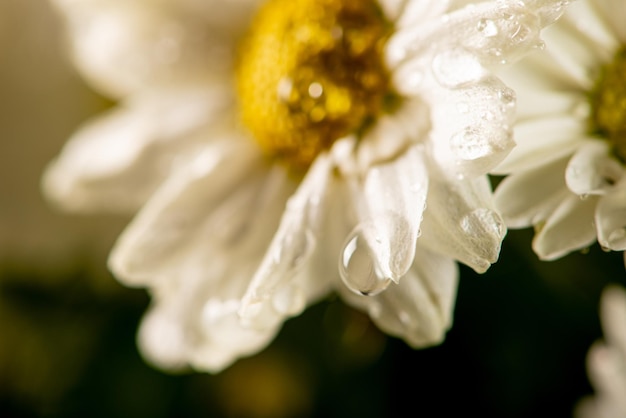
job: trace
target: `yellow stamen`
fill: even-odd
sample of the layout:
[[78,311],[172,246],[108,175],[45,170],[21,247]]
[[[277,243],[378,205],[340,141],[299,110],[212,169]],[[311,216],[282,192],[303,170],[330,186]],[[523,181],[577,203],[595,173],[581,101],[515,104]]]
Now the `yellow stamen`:
[[236,74],[237,87],[242,119],[264,151],[271,157],[287,163],[291,168],[306,169],[318,154],[338,139],[354,132],[359,133],[380,114],[390,93],[389,76],[382,59],[382,51],[390,25],[384,18],[375,0],[270,0],[261,8],[246,37],[240,45]]
[[614,153],[622,162],[626,164],[626,47],[622,47],[616,54],[613,60],[601,69],[600,75],[590,96],[592,111],[590,122],[591,126],[591,132],[606,139],[612,144]]

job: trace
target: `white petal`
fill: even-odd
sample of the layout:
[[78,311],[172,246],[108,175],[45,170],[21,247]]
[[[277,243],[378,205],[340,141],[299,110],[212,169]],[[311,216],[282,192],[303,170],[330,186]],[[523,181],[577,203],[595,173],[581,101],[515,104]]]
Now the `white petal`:
[[592,139],[579,148],[569,162],[565,174],[567,185],[571,191],[579,195],[600,194],[606,193],[612,186],[620,181],[624,174],[624,170],[620,163],[613,157],[611,156],[609,143]]
[[125,106],[117,109],[106,115],[89,122],[74,135],[65,146],[61,154],[46,170],[43,180],[43,190],[49,198],[66,209],[76,211],[133,211],[142,205],[165,177],[176,162],[184,163],[190,150],[195,150],[200,143],[209,141],[214,128],[207,131],[206,127],[217,119],[224,119],[224,108],[229,98],[216,90],[203,92],[192,89],[156,92],[136,97]]
[[431,175],[427,205],[422,224],[422,235],[420,239],[421,244],[436,252],[441,253],[465,263],[479,273],[483,273],[498,259],[502,240],[507,232],[504,223],[493,204],[490,185],[486,176],[482,176],[472,179],[458,180],[448,179],[441,175]]
[[[180,264],[191,258],[202,266],[208,266],[220,262],[221,256],[211,260],[209,256],[215,251],[227,253],[232,252],[239,246],[253,245],[259,228],[265,233],[272,234],[291,188],[281,171],[265,174],[257,151],[252,147],[233,138],[230,142],[232,146],[227,148],[225,144],[219,144],[199,155],[194,162],[178,172],[168,180],[142,209],[118,240],[110,256],[109,265],[118,277],[129,284],[149,283],[158,275],[180,270]],[[251,228],[262,215],[264,227]],[[259,250],[263,251],[268,242],[264,242]]]
[[522,228],[531,226],[546,220],[550,215],[570,193],[565,184],[563,177],[563,173],[570,157],[566,157],[534,169],[513,174],[508,176],[499,183],[494,194],[495,205],[501,212],[506,225],[513,228]]
[[421,25],[439,17],[447,10],[450,5],[450,0],[406,0],[401,13],[396,21],[395,28],[408,27],[415,25]]
[[379,328],[385,332],[403,339],[414,348],[424,347],[440,343],[451,324],[458,279],[458,266],[452,259],[418,247],[415,257],[415,263],[399,284],[393,284],[380,294],[373,296],[363,296],[344,290],[340,292],[346,302],[360,309],[367,311]]
[[444,89],[434,89],[425,94],[424,99],[430,103],[432,126],[430,143],[433,148],[433,155],[443,170],[461,177],[471,177],[487,173],[506,157],[515,144],[512,135],[512,126],[514,119],[515,93],[495,77],[485,77],[479,82],[466,87],[452,90]]
[[139,2],[103,2],[76,2],[62,9],[66,14],[75,63],[84,76],[101,92],[119,98],[146,88],[183,83],[222,81],[227,77],[232,67],[235,38],[230,34],[222,33],[201,18],[202,14],[186,14],[179,8],[169,8],[149,6]]
[[540,29],[549,22],[541,16],[535,15],[532,10],[517,2],[483,2],[450,12],[444,20],[438,19],[429,24],[406,27],[397,31],[388,42],[387,49],[388,65],[395,69],[399,63],[417,57],[434,57],[435,52],[450,50],[451,45],[470,52],[480,59],[481,63],[488,66],[498,65],[515,60],[524,55],[540,44],[539,33]]
[[596,233],[593,221],[594,214],[598,199],[595,195],[585,199],[571,193],[570,196],[566,197],[546,221],[544,225],[538,227],[538,231],[533,239],[532,248],[542,260],[553,260],[561,257],[572,251],[589,247],[596,239]]
[[[602,19],[597,10],[599,2],[592,0],[578,0],[569,5],[559,24],[566,25],[577,30],[578,34],[581,38],[586,38],[586,43],[588,47],[594,49],[593,53],[597,53],[599,57],[603,57],[600,61],[605,62],[610,59],[619,46],[619,41],[614,33]],[[615,5],[612,5],[611,11],[615,10]]]
[[610,417],[622,417],[625,410],[626,412],[626,399],[623,397],[626,392],[626,375],[624,372],[624,359],[623,354],[613,347],[597,343],[590,348],[587,358],[587,365],[589,378],[601,398],[603,404],[601,409],[613,410],[619,413]]
[[600,315],[602,323],[602,327],[605,338],[608,344],[616,348],[626,361],[626,328],[625,324],[626,318],[626,293],[624,289],[617,285],[609,285],[603,290],[601,298]]
[[397,281],[406,273],[412,263],[422,214],[424,208],[428,187],[428,175],[420,145],[410,148],[394,161],[370,167],[361,183],[355,179],[349,180],[353,182],[351,192],[355,211],[357,228],[361,231],[365,244],[369,247],[375,268],[379,276]]
[[593,5],[598,11],[598,12],[616,35],[621,44],[626,44],[626,27],[623,25],[626,20],[626,3],[619,0],[594,0]]
[[607,193],[600,198],[595,215],[595,220],[597,227],[598,241],[600,245],[611,250],[622,251],[626,250],[626,181],[622,181],[613,188],[607,190]]
[[[581,119],[586,119],[590,112],[590,107],[587,98],[582,94],[575,92],[565,92],[545,89],[543,90],[529,90],[523,86],[519,86],[516,91],[524,93],[517,95],[516,120],[520,122],[534,118],[557,117],[561,115],[568,114],[577,116]],[[528,72],[534,70],[527,68]],[[510,81],[508,78],[504,81]]]
[[563,70],[567,75],[577,82],[576,83],[584,88],[589,88],[593,87],[594,70],[598,67],[598,57],[597,48],[592,48],[584,44],[584,39],[581,40],[578,31],[568,29],[567,25],[554,25],[544,31],[543,36],[547,46],[545,51]]
[[[278,309],[273,306],[276,315],[283,317],[299,314],[305,306],[305,302],[321,293],[320,289],[326,289],[329,282],[322,277],[310,284],[299,284],[299,273],[310,261],[316,246],[323,244],[318,241],[322,235],[322,210],[326,204],[328,186],[333,167],[331,159],[323,153],[316,160],[295,193],[288,201],[277,231],[243,299],[240,315],[250,324],[255,321],[255,315],[267,310],[260,305],[278,303]],[[302,290],[308,286],[306,294]]]
[[516,126],[514,134],[517,145],[504,160],[493,170],[491,174],[506,174],[523,170],[534,169],[549,162],[554,161],[574,152],[580,145],[586,134],[586,122],[575,117],[567,115],[568,116],[549,117],[521,122]]

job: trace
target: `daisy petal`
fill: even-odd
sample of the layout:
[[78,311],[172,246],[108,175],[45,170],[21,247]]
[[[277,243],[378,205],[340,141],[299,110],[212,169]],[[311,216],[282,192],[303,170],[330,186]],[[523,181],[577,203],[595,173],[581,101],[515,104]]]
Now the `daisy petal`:
[[600,198],[595,215],[595,222],[597,226],[598,241],[600,245],[606,248],[617,251],[622,251],[626,250],[626,181],[621,181]]
[[623,288],[616,285],[611,285],[603,290],[601,298],[601,309],[600,314],[602,322],[602,327],[605,338],[608,344],[614,347],[621,352],[626,354],[626,329],[624,326],[624,320],[626,320],[626,293]]
[[[442,26],[437,20],[429,24],[400,28],[388,42],[388,62],[391,68],[396,68],[398,64],[415,58],[424,59],[430,55],[431,59],[436,58],[433,51],[449,51],[452,44],[460,51],[464,50],[479,58],[482,64],[488,66],[498,66],[503,63],[516,60],[541,44],[538,31],[549,22],[548,11],[553,10],[557,2],[542,2],[546,8],[533,6],[534,10],[525,6],[520,2],[484,2],[470,5],[452,12],[445,16],[447,24]],[[458,68],[457,73],[465,72],[466,68]],[[540,11],[541,15],[533,14]]]
[[583,140],[586,130],[586,122],[572,116],[549,117],[529,120],[518,124],[515,129],[515,136],[517,145],[503,161],[493,170],[491,174],[506,174],[519,171],[533,169],[550,162],[554,161],[574,152]]
[[[271,198],[276,200],[272,205],[277,218],[289,192],[284,176],[269,176],[265,174],[257,151],[244,142],[234,139],[225,143],[219,143],[199,156],[193,163],[180,170],[164,184],[138,214],[119,239],[112,251],[109,262],[112,269],[120,279],[132,285],[146,283],[177,268],[177,264],[186,262],[181,257],[196,257],[209,264],[210,251],[234,251],[234,247],[251,234],[250,224],[255,218],[254,213]],[[267,230],[271,230],[273,224],[267,214]],[[222,260],[220,253],[214,255],[215,262]]]
[[452,90],[444,89],[434,89],[424,95],[424,99],[430,102],[432,127],[431,133],[434,158],[445,171],[463,177],[472,177],[487,173],[506,157],[514,146],[511,127],[514,120],[515,93],[495,77],[485,77],[479,82],[465,87]]
[[318,244],[317,240],[321,234],[322,209],[325,204],[329,182],[333,167],[329,156],[320,154],[293,196],[289,198],[278,229],[243,299],[240,314],[249,324],[260,311],[262,304],[275,302],[274,309],[280,315],[297,315],[305,306],[304,301],[308,300],[308,295],[322,293],[316,288],[325,289],[329,284],[321,277],[314,282],[317,286],[312,289],[308,289],[305,296],[295,282],[301,269],[308,263]]
[[399,284],[393,284],[380,294],[373,296],[363,296],[346,291],[342,291],[342,297],[351,305],[368,312],[372,319],[380,329],[389,334],[402,338],[411,346],[415,348],[429,346],[440,343],[444,339],[445,333],[451,325],[453,309],[458,279],[458,266],[453,260],[419,247],[415,254],[416,262]]
[[501,181],[495,191],[494,196],[495,205],[501,212],[507,226],[514,228],[525,228],[543,221],[548,218],[564,199],[570,194],[563,180],[562,174],[570,158],[563,158],[532,170],[524,171],[510,175]]
[[572,192],[582,196],[593,194],[601,195],[606,193],[611,189],[614,184],[618,183],[624,174],[624,170],[619,162],[611,156],[609,144],[603,141],[594,140],[590,140],[579,148],[569,162],[565,174],[567,185]]
[[539,227],[532,244],[533,249],[542,260],[553,260],[561,257],[572,251],[589,247],[596,239],[596,232],[592,222],[598,198],[594,196],[584,199],[572,194],[566,197],[545,222],[545,224]]
[[606,407],[610,408],[613,404],[620,413],[610,416],[615,417],[623,416],[622,412],[626,409],[626,401],[623,394],[626,393],[626,374],[623,373],[623,365],[624,360],[620,351],[613,347],[605,345],[601,343],[596,343],[590,348],[587,358],[587,364],[588,374],[596,391],[604,397]]
[[492,201],[490,184],[485,176],[464,180],[450,179],[446,180],[444,176],[432,176],[429,188],[428,208],[425,212],[420,242],[431,250],[441,253],[465,263],[479,273],[483,273],[498,259],[501,243],[506,233],[506,229],[503,221],[495,209]]
[[624,24],[626,20],[626,3],[621,1],[609,0],[595,0],[594,5],[604,20],[610,27],[617,36],[621,44],[626,44],[626,28]]
[[184,163],[188,152],[206,140],[203,130],[214,118],[222,117],[222,107],[227,101],[227,97],[217,91],[205,93],[191,90],[177,90],[156,92],[139,97],[106,115],[88,123],[71,138],[58,158],[47,168],[43,180],[43,189],[50,199],[68,210],[79,211],[133,211],[146,201],[148,197],[168,174],[175,162]]
[[394,161],[370,167],[361,185],[353,182],[352,193],[355,209],[357,227],[369,248],[379,275],[397,282],[407,271],[412,263],[422,214],[425,204],[428,187],[428,174],[422,154],[421,144],[410,148]]

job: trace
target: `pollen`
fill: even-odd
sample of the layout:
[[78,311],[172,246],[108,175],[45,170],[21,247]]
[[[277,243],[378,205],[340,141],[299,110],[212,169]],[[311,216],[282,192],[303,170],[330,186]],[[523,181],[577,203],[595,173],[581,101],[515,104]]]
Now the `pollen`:
[[236,84],[242,121],[267,155],[297,170],[305,170],[320,152],[330,147],[334,141],[353,133],[360,135],[384,109],[391,95],[390,78],[382,57],[383,48],[391,25],[385,19],[375,0],[269,0],[259,11],[248,33],[239,46],[236,68]]
[[590,95],[591,109],[590,128],[593,133],[609,141],[617,158],[626,164],[626,47],[622,47],[615,55],[613,60],[602,68],[595,86]]

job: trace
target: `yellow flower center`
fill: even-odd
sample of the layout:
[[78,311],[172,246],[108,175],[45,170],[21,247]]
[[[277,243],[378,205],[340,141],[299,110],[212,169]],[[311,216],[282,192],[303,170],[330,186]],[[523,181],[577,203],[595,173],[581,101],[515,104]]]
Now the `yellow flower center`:
[[591,132],[607,139],[612,145],[614,153],[622,162],[626,164],[626,47],[622,47],[616,54],[613,61],[603,67],[595,86],[590,95],[592,110],[590,123],[591,127]]
[[247,35],[241,42],[236,71],[237,90],[242,120],[266,154],[283,162],[297,170],[306,169],[321,151],[329,148],[334,141],[351,133],[360,134],[384,109],[389,99],[394,97],[389,87],[390,79],[382,58],[384,43],[390,28],[375,0],[269,0],[259,11]]

